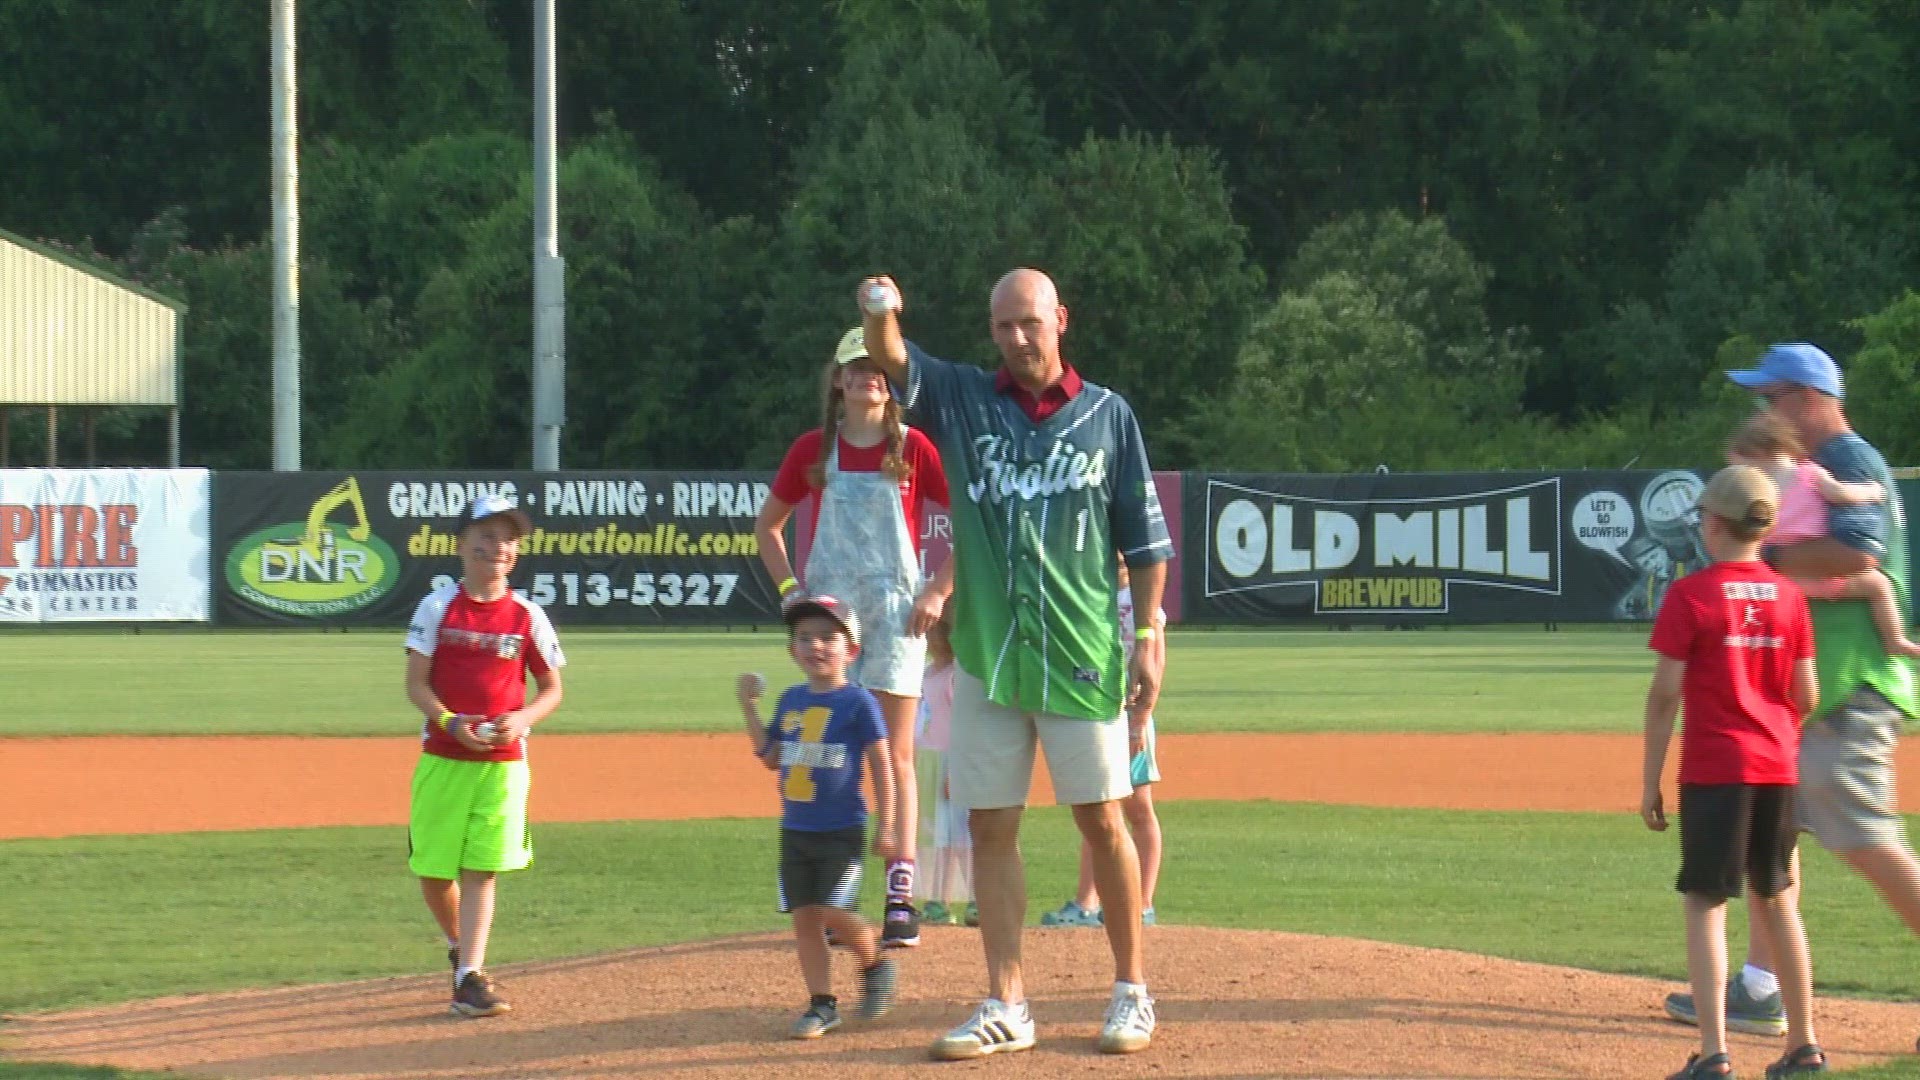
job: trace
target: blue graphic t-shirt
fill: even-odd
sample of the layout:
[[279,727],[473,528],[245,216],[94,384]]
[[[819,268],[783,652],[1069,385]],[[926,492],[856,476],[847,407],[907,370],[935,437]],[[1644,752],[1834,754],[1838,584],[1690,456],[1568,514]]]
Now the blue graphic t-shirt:
[[800,683],[783,692],[767,733],[777,745],[783,828],[804,832],[829,832],[865,826],[867,810],[862,791],[864,753],[870,745],[885,738],[885,726],[877,701],[868,690],[851,684],[821,694]]

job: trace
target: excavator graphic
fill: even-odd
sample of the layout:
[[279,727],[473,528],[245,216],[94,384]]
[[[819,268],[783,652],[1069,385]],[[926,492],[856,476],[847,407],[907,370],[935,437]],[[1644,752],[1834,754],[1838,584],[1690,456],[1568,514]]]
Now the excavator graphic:
[[303,536],[293,540],[267,541],[266,547],[283,549],[304,548],[311,560],[320,561],[325,551],[335,546],[333,535],[327,524],[327,517],[344,504],[352,511],[352,522],[346,527],[346,536],[357,542],[366,542],[371,534],[371,528],[362,496],[355,477],[350,476],[317,500],[310,509]]

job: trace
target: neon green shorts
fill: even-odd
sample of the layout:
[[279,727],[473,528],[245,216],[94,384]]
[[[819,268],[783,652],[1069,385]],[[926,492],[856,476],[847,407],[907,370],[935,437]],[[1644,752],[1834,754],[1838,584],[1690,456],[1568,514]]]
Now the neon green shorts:
[[462,870],[501,872],[525,869],[532,861],[532,844],[526,821],[530,775],[526,761],[472,763],[422,753],[413,776],[409,833],[409,869],[419,877],[455,880]]

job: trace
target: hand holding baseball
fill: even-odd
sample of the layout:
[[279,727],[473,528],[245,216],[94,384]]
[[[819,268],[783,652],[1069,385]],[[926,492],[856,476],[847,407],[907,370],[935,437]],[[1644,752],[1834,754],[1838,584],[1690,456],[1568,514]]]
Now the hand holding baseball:
[[858,297],[862,311],[871,316],[885,315],[890,312],[897,313],[904,307],[900,290],[890,277],[881,275],[864,279],[860,287]]
[[765,693],[766,685],[764,677],[756,672],[744,672],[737,678],[736,692],[742,704],[748,704],[757,700]]

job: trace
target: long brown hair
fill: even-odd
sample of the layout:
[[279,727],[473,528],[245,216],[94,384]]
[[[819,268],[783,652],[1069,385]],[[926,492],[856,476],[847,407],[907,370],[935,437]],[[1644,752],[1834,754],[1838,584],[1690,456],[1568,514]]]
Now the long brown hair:
[[1752,458],[1768,458],[1784,455],[1797,461],[1805,458],[1805,448],[1793,428],[1780,416],[1770,411],[1763,411],[1756,414],[1743,423],[1730,438],[1727,449],[1730,453]]
[[[822,436],[818,458],[809,469],[807,478],[816,491],[824,489],[826,464],[837,446],[840,425],[844,415],[844,392],[840,384],[839,375],[843,365],[830,360],[824,371],[824,389],[822,407]],[[904,414],[897,397],[893,395],[889,385],[889,396],[884,408],[883,422],[886,444],[880,471],[895,481],[905,481],[912,473],[904,455],[906,432]]]

